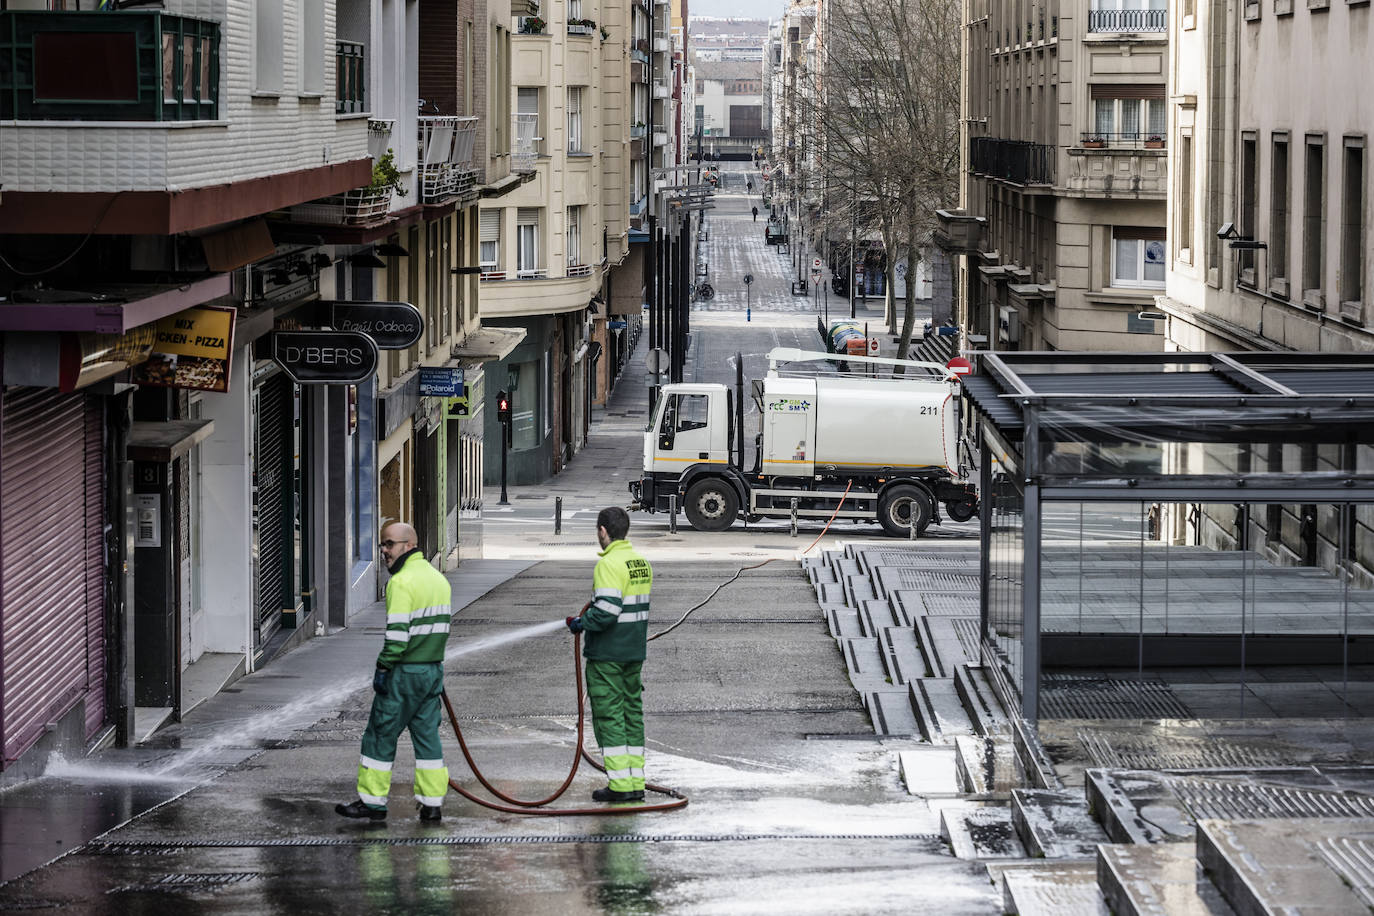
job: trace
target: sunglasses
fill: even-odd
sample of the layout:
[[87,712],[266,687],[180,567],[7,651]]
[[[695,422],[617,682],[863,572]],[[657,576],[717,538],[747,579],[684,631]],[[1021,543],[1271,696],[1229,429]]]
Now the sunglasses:
[[382,540],[380,543],[380,547],[389,549],[397,546],[401,546],[410,543],[408,540]]

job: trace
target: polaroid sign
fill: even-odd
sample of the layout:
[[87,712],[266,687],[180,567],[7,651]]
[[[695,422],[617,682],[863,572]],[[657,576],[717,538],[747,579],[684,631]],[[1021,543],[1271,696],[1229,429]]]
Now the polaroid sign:
[[293,381],[299,384],[356,384],[373,376],[378,366],[379,354],[376,342],[368,335],[358,331],[334,331],[308,330],[304,331],[277,331],[272,333],[271,353],[273,358]]

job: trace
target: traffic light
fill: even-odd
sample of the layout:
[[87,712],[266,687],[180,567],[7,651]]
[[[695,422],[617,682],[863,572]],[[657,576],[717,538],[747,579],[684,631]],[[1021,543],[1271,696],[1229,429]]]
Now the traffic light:
[[497,392],[497,410],[498,420],[502,427],[503,438],[508,444],[510,440],[511,422],[511,408],[509,395],[504,389]]

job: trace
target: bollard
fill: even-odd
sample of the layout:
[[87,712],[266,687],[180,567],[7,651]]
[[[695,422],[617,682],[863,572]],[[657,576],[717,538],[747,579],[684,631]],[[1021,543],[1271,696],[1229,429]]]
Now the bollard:
[[790,512],[791,516],[790,523],[790,533],[793,538],[797,537],[798,533],[798,499],[794,497],[790,499]]
[[676,493],[669,495],[669,529],[670,533],[677,534],[677,514],[678,498]]
[[554,531],[555,535],[561,534],[562,520],[563,498],[558,495],[555,502],[555,508]]

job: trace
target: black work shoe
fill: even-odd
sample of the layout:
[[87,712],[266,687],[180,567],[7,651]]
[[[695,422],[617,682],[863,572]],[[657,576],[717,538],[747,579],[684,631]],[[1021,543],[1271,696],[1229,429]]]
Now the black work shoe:
[[347,804],[336,804],[335,809],[336,813],[344,817],[368,819],[374,821],[381,821],[386,819],[386,810],[369,807],[359,799]]
[[419,820],[426,822],[437,822],[441,820],[442,814],[440,806],[432,806],[421,804],[417,804],[419,811]]
[[592,797],[594,801],[615,803],[626,802],[639,802],[644,800],[644,791],[638,791],[624,792],[607,788],[593,790]]

